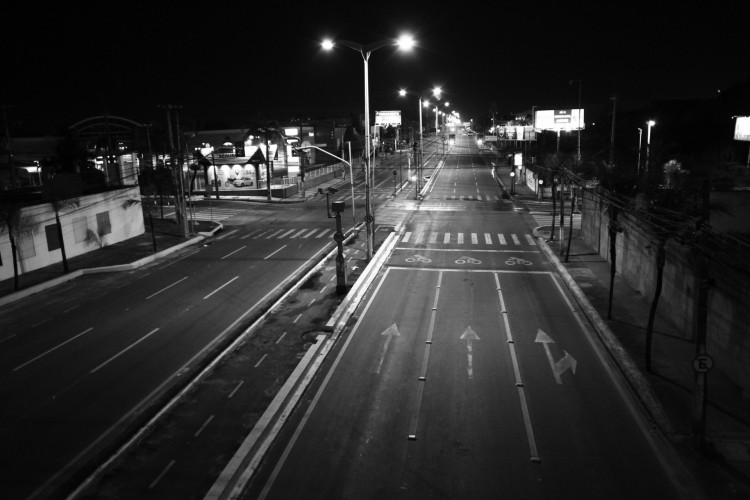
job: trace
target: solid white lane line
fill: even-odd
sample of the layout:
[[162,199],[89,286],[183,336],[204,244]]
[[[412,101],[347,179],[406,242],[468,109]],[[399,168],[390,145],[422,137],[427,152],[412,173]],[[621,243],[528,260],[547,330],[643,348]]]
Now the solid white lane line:
[[155,296],[172,287],[178,284],[188,278],[187,276],[160,290],[145,298],[145,300],[147,300]]
[[13,371],[16,371],[36,361],[41,358],[65,345],[83,335],[93,330],[93,326],[80,333],[48,350],[43,353],[20,365],[14,368]]
[[519,397],[531,456],[531,461],[537,463],[541,462],[536,444],[523,382],[520,373],[515,347],[514,340],[511,331],[506,307],[502,290],[499,280],[499,276],[496,272],[494,275],[500,306],[500,315],[506,331],[507,339],[507,344],[510,352],[515,378],[515,383]]
[[204,297],[203,300],[204,300],[210,297],[231,283],[237,279],[238,279],[238,276],[235,276],[235,277],[212,292]]
[[284,249],[287,245],[284,245],[278,249],[267,256],[263,258],[266,260],[273,256],[275,254],[279,252]]
[[244,244],[243,246],[234,251],[231,252],[220,258],[219,260],[223,260],[247,247]]
[[436,318],[442,278],[442,272],[439,271],[435,297],[433,304],[430,322],[425,343],[425,349],[423,357],[422,367],[420,372],[419,381],[417,388],[416,403],[415,407],[412,411],[410,422],[408,440],[416,440],[419,417],[421,410],[421,405],[423,397],[424,385],[426,378],[427,369],[430,351]]
[[102,368],[134,347],[152,335],[160,329],[158,327],[147,334],[131,344],[93,369],[89,373],[94,373]]

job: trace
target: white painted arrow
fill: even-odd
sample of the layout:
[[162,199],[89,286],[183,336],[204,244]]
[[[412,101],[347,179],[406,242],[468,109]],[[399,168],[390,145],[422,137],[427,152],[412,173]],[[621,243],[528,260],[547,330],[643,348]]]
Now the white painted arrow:
[[390,342],[393,336],[399,336],[400,334],[398,330],[397,325],[394,323],[383,332],[382,331],[381,335],[386,336],[386,340],[384,344],[377,368],[376,373],[380,373],[381,368],[385,358],[388,348]]
[[558,384],[563,384],[560,375],[570,368],[574,375],[575,373],[577,362],[567,351],[563,351],[565,354],[563,358],[556,362],[554,361],[549,344],[556,342],[551,338],[545,332],[539,329],[536,337],[535,342],[544,344],[546,354],[555,379]]
[[460,340],[465,340],[467,345],[467,370],[469,379],[473,379],[473,348],[472,343],[476,340],[481,340],[469,325],[460,337]]

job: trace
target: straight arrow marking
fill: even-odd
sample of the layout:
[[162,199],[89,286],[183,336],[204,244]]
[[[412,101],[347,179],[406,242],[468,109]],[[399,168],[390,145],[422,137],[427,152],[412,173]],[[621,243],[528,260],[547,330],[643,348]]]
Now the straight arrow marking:
[[467,370],[469,379],[473,379],[473,344],[472,346],[474,340],[481,340],[469,325],[460,337],[460,340],[465,340],[467,345]]
[[399,336],[401,332],[399,332],[396,324],[394,323],[384,331],[380,334],[387,337],[386,338],[381,354],[378,365],[376,371],[379,375],[381,369],[390,343],[393,336]]

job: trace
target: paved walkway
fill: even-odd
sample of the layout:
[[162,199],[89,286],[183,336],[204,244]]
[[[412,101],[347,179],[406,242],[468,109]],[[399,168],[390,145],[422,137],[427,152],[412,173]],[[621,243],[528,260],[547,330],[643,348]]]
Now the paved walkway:
[[[653,357],[653,373],[646,373],[643,364],[644,340],[650,300],[630,287],[617,274],[614,286],[613,319],[606,321],[609,296],[609,264],[582,240],[574,230],[568,262],[564,262],[558,243],[547,244],[550,253],[573,292],[577,295],[592,324],[650,413],[654,423],[673,444],[685,467],[691,471],[706,499],[750,499],[750,399],[742,395],[739,388],[717,368],[708,375],[708,403],[706,423],[706,445],[700,454],[691,447],[692,411],[694,376],[692,365],[694,346],[680,337],[669,319],[657,313]],[[68,260],[71,271],[132,263],[141,259],[159,258],[165,251],[178,245],[196,243],[205,236],[196,235],[192,240],[181,237],[173,221],[154,219],[158,253],[154,253],[150,230],[138,237]],[[61,263],[20,276],[20,285],[23,290],[33,286],[44,287],[50,280],[64,278]],[[536,197],[526,186],[516,184],[514,202],[537,202]],[[15,297],[13,279],[0,281],[0,301],[10,301]],[[307,191],[307,198],[316,196],[318,187],[325,188],[341,183],[342,179],[334,179]],[[509,169],[501,166],[498,179],[501,184],[509,185]],[[203,222],[195,232],[209,232],[216,229]],[[304,202],[300,194],[293,200],[271,200],[279,202]],[[549,228],[537,228],[539,235],[549,235]],[[246,201],[268,202],[264,196]]]

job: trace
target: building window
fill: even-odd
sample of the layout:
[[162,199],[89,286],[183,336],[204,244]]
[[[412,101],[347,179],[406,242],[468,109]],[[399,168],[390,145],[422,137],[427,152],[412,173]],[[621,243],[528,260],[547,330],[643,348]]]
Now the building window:
[[36,256],[35,248],[34,243],[34,238],[31,236],[26,236],[21,238],[17,242],[19,255],[21,259],[25,259],[30,258]]
[[73,221],[73,229],[75,241],[76,243],[80,243],[86,241],[88,232],[87,221],[87,217],[81,217]]
[[60,249],[60,241],[58,237],[57,224],[51,224],[46,226],[45,227],[45,231],[47,243],[48,251],[52,252],[55,250]]
[[108,212],[104,212],[96,214],[98,235],[101,237],[107,234],[111,234],[111,226],[109,214]]

